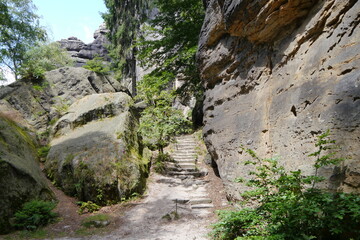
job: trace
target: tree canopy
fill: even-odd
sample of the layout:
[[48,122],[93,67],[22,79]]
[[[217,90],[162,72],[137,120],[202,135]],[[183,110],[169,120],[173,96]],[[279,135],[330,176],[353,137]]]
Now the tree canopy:
[[138,56],[141,61],[142,65],[153,69],[150,74],[153,77],[157,78],[162,82],[166,81],[169,82],[173,81],[177,78],[185,81],[180,93],[186,92],[201,96],[201,85],[198,71],[196,67],[195,58],[201,28],[205,13],[202,0],[155,0],[154,5],[159,11],[152,20],[150,20],[143,30],[145,34],[138,42],[139,49]]
[[116,0],[104,0],[106,6],[109,12],[103,14],[103,17],[110,31],[108,37],[111,43],[109,47],[109,54],[113,61],[113,69],[115,73],[115,76],[118,80],[126,78],[131,78],[133,87],[132,91],[135,96],[136,90],[136,74],[135,76],[136,61],[135,57],[136,51],[135,43],[141,24],[146,20],[149,7],[150,0],[122,0],[124,1]]
[[0,24],[1,28],[0,37],[0,64],[9,68],[14,74],[17,80],[19,76],[19,69],[24,59],[25,54],[36,42],[45,40],[47,36],[45,30],[41,28],[38,21],[39,17],[35,13],[36,8],[33,4],[31,0],[2,0],[0,4]]

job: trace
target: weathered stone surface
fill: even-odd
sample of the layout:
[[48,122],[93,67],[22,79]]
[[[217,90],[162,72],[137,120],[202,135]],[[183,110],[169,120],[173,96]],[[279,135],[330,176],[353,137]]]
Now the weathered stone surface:
[[14,115],[19,115],[25,119],[27,124],[35,130],[39,132],[46,132],[50,123],[61,117],[67,110],[69,106],[77,100],[87,95],[99,93],[126,91],[116,80],[109,76],[101,76],[83,68],[69,67],[65,67],[45,73],[45,80],[40,88],[37,88],[31,83],[20,81],[9,85],[0,89],[0,112],[6,111]]
[[77,101],[69,107],[68,113],[61,118],[54,127],[55,138],[51,142],[51,148],[45,166],[47,173],[65,193],[77,197],[83,201],[92,201],[103,205],[109,201],[118,201],[135,191],[140,192],[144,189],[147,170],[146,166],[147,162],[142,156],[142,149],[139,145],[136,131],[138,120],[136,113],[130,108],[132,100],[130,96],[124,93],[106,93],[87,96]]
[[99,29],[95,31],[94,36],[94,42],[86,44],[79,39],[75,37],[71,37],[57,41],[60,43],[61,47],[66,49],[75,61],[75,66],[80,67],[84,65],[87,61],[92,59],[96,56],[102,57],[108,61],[110,60],[107,49],[106,50],[106,45],[110,44],[106,37],[107,31],[105,24],[101,24]]
[[358,161],[360,157],[360,120],[359,116],[360,108],[360,43],[359,19],[360,2],[355,0],[346,1],[336,0],[313,1],[309,0],[275,1],[258,0],[226,1],[210,0],[208,4],[207,12],[201,35],[198,57],[201,74],[206,90],[204,104],[204,133],[206,144],[218,168],[230,196],[237,197],[243,187],[232,182],[237,176],[245,176],[248,171],[241,162],[247,158],[239,149],[240,144],[258,151],[260,156],[268,157],[276,155],[281,156],[281,162],[289,169],[302,169],[308,173],[312,172],[311,160],[306,156],[315,150],[314,143],[318,134],[330,129],[338,143],[343,147],[341,152],[343,156],[351,158],[341,169],[328,168],[321,170],[321,174],[331,177],[326,187],[348,191],[359,191],[359,180]]
[[15,212],[21,208],[24,203],[34,199],[51,200],[54,196],[50,189],[47,187],[46,180],[41,171],[37,159],[35,143],[33,138],[27,133],[25,129],[19,126],[2,113],[0,116],[0,198],[1,205],[0,212],[0,234],[5,233],[11,230],[9,219],[13,216]]

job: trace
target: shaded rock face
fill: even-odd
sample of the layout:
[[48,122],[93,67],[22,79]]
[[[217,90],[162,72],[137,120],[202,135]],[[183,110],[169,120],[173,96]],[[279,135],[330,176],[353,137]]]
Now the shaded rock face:
[[47,173],[63,191],[69,195],[75,196],[82,201],[91,201],[101,204],[119,201],[123,198],[128,196],[135,191],[140,192],[144,189],[147,170],[147,161],[142,159],[142,150],[138,143],[137,132],[138,117],[135,111],[130,107],[132,100],[130,96],[124,93],[105,93],[89,95],[79,100],[70,106],[68,113],[61,118],[54,127],[55,136],[51,142],[51,149],[48,156],[45,167]]
[[69,106],[77,100],[85,96],[98,93],[126,91],[118,82],[109,76],[101,76],[83,68],[69,67],[65,67],[45,73],[45,80],[39,89],[32,84],[27,82],[16,82],[0,89],[0,111],[11,115],[20,120],[23,118],[27,121],[22,124],[26,125],[39,133],[47,131],[50,125],[67,112]]
[[355,0],[344,1],[338,0],[327,0],[319,1],[309,0],[275,1],[261,0],[253,1],[209,0],[207,4],[207,13],[201,34],[198,59],[202,79],[206,89],[204,104],[204,135],[207,146],[231,197],[237,198],[243,187],[232,182],[238,176],[247,176],[248,169],[240,162],[249,158],[239,150],[240,145],[254,149],[260,156],[267,157],[278,155],[282,164],[288,169],[301,169],[306,173],[313,173],[312,161],[307,155],[315,151],[314,143],[318,134],[330,129],[336,142],[342,146],[341,154],[349,159],[342,168],[324,168],[320,170],[322,175],[329,177],[326,187],[339,190],[360,192],[360,170],[360,128],[360,70],[360,46],[359,42],[360,2]]
[[87,61],[92,59],[96,56],[103,57],[106,61],[110,61],[106,47],[110,43],[105,36],[108,32],[104,23],[99,28],[99,29],[95,31],[94,36],[94,40],[92,43],[86,44],[79,39],[75,37],[70,37],[67,39],[63,39],[59,41],[61,47],[66,49],[69,53],[71,57],[75,60],[75,66],[80,67],[86,64]]
[[50,189],[47,187],[46,180],[42,173],[38,164],[35,143],[35,139],[28,134],[25,129],[19,126],[2,113],[0,116],[0,187],[1,185],[0,198],[1,205],[0,212],[0,234],[6,233],[11,230],[9,219],[13,217],[14,213],[21,208],[24,203],[34,199],[50,200],[54,198],[54,196]]

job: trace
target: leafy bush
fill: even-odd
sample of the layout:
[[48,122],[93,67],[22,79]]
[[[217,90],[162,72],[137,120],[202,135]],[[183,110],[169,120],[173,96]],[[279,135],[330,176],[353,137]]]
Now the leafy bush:
[[51,148],[51,146],[48,145],[40,147],[37,151],[38,155],[38,157],[42,159],[42,158],[46,158]]
[[78,211],[79,214],[88,213],[90,213],[100,210],[101,207],[95,203],[91,202],[93,201],[90,201],[86,202],[80,202],[76,203],[81,206],[80,207]]
[[46,71],[50,71],[60,67],[73,65],[73,61],[66,51],[66,50],[61,48],[59,43],[54,42],[47,44],[42,43],[26,52],[24,61],[21,66],[19,71],[22,78],[37,83],[41,82],[44,78],[44,74]]
[[[254,165],[255,170],[249,174],[255,177],[245,182],[253,189],[243,193],[244,203],[258,203],[256,208],[243,208],[237,211],[223,211],[219,213],[220,221],[214,225],[212,234],[213,238],[219,240],[244,239],[359,239],[360,229],[360,196],[346,193],[333,193],[317,188],[316,184],[321,182],[325,179],[318,176],[318,169],[332,164],[337,164],[344,159],[335,157],[337,147],[334,141],[329,139],[329,130],[327,132],[319,136],[316,146],[319,150],[309,155],[316,157],[314,165],[315,174],[310,176],[304,176],[300,170],[287,172],[283,167],[278,165],[277,159],[261,159],[251,150],[242,148],[254,159],[244,163]],[[236,179],[241,182],[245,180]]]
[[98,57],[98,56],[93,59],[86,62],[86,64],[82,67],[84,68],[94,72],[102,75],[106,75],[109,74],[110,70],[110,68],[107,62],[101,57]]
[[151,105],[146,108],[141,114],[139,132],[143,139],[144,144],[151,149],[155,149],[159,150],[159,153],[163,153],[163,149],[168,145],[175,135],[185,133],[189,133],[191,130],[191,122],[187,119],[186,119],[181,111],[173,108],[172,105],[174,98],[173,94],[171,92],[163,91],[156,95],[153,99]]
[[24,204],[23,208],[15,213],[14,218],[14,227],[19,228],[17,229],[35,230],[40,227],[48,224],[54,222],[58,215],[51,211],[55,208],[56,204],[52,202],[41,201],[37,200],[33,200]]

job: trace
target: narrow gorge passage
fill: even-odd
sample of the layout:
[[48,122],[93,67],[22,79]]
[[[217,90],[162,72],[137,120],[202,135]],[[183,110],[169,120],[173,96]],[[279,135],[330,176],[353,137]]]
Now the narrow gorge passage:
[[[208,239],[207,235],[210,230],[209,225],[215,221],[214,210],[225,207],[227,203],[220,178],[216,177],[212,169],[204,164],[204,154],[199,154],[201,148],[202,142],[196,140],[195,136],[190,135],[178,137],[176,143],[167,148],[167,152],[176,160],[168,163],[168,172],[165,176],[152,172],[148,182],[148,187],[144,198],[127,211],[124,214],[119,221],[112,222],[111,225],[115,230],[104,235],[88,236],[81,238],[59,238],[63,240],[76,240],[85,239],[98,240],[102,239],[143,240],[181,240],[190,239],[203,240]],[[105,208],[105,212],[110,211]],[[111,211],[107,213],[111,216]]]

